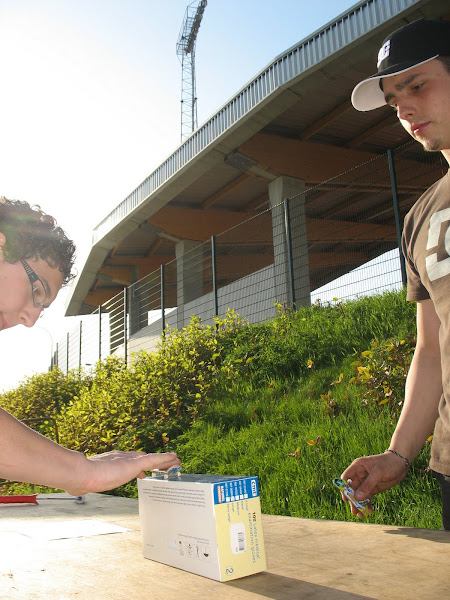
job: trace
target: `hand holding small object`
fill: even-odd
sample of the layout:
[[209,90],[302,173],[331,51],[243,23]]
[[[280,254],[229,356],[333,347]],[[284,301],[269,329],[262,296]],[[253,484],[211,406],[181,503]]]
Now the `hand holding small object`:
[[350,501],[352,509],[352,513],[355,514],[353,509],[359,513],[358,516],[363,515],[361,516],[365,517],[369,516],[372,512],[372,508],[369,499],[357,500],[355,497],[355,493],[351,486],[351,480],[345,480],[338,478],[334,478],[333,483],[341,492],[344,501]]
[[[351,481],[351,485],[353,489],[356,500],[372,499],[374,495],[387,490],[391,488],[401,481],[408,474],[408,469],[404,458],[397,455],[389,450],[381,454],[357,458],[353,462],[340,476],[342,480]],[[352,514],[358,514],[358,510],[352,505]],[[344,502],[349,500],[343,495]]]

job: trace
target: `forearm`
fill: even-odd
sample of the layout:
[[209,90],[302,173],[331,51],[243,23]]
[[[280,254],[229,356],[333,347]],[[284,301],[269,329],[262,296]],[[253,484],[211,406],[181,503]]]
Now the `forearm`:
[[401,415],[391,441],[390,447],[412,461],[417,455],[428,437],[432,434],[438,414],[438,407],[442,391],[442,378],[440,357],[418,348],[415,353],[408,375],[405,390],[405,400]]
[[164,470],[181,463],[175,453],[167,453],[147,454],[141,451],[131,452],[112,451],[87,458],[83,454],[69,450],[30,429],[0,408],[0,478],[4,478],[43,485],[65,490],[74,495],[81,495],[91,492],[101,492],[118,487],[136,478],[145,477],[147,471],[155,469]]
[[61,489],[68,489],[77,487],[83,477],[82,472],[89,469],[89,462],[82,454],[64,448],[29,428],[2,409],[0,409],[0,477],[2,478],[44,485]]

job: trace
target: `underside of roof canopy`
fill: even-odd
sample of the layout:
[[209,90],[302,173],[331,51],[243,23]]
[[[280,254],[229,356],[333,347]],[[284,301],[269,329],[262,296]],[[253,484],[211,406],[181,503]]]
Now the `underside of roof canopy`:
[[[131,284],[175,259],[175,245],[182,240],[203,242],[269,208],[268,185],[282,175],[303,180],[307,191],[343,173],[335,182],[322,186],[317,194],[310,194],[305,207],[312,290],[342,273],[338,269],[327,270],[324,257],[338,243],[343,257],[348,250],[344,241],[336,238],[344,223],[352,224],[360,212],[372,211],[374,218],[386,212],[386,189],[390,188],[389,179],[379,181],[376,186],[344,176],[351,169],[404,144],[410,139],[388,106],[364,114],[353,110],[349,98],[355,84],[372,73],[380,42],[393,29],[421,17],[450,18],[448,0],[368,0],[359,4],[275,59],[187,140],[94,230],[92,248],[85,265],[76,280],[67,304],[66,316],[89,313]],[[261,268],[271,255],[264,249],[273,243],[271,226],[258,235],[258,243],[240,240],[238,256],[227,258],[230,271],[238,268],[246,275],[246,256],[260,256]],[[407,209],[432,181],[414,181],[415,153],[405,150],[402,160],[404,168],[399,187],[399,201]],[[378,241],[383,238],[387,249],[397,242],[395,229],[380,217],[378,232],[358,235],[362,260],[383,250]],[[342,185],[352,186],[352,201],[346,200],[344,207],[335,201]]]

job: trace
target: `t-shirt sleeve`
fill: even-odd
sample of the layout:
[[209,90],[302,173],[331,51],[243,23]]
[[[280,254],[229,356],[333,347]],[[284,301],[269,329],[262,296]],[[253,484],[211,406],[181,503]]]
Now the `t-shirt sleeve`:
[[406,240],[405,232],[404,230],[402,238],[402,248],[405,259],[407,279],[407,295],[406,297],[408,301],[422,301],[430,298],[428,291],[422,283],[418,272],[412,260]]

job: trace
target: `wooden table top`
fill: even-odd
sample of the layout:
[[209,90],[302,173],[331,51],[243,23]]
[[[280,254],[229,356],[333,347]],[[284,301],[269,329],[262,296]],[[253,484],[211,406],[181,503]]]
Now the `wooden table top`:
[[[209,598],[216,600],[298,599],[317,600],[433,600],[450,598],[450,532],[421,529],[393,527],[356,522],[327,521],[263,515],[263,523],[268,571],[224,584],[155,562],[143,558],[137,500],[94,494],[87,495],[85,504],[77,504],[61,495],[55,500],[43,494],[38,497],[39,505],[0,504],[0,598],[27,600],[150,600],[201,600]],[[24,526],[49,527],[77,519],[82,520],[95,520],[131,529],[125,532],[63,539],[48,539],[24,534]]]

